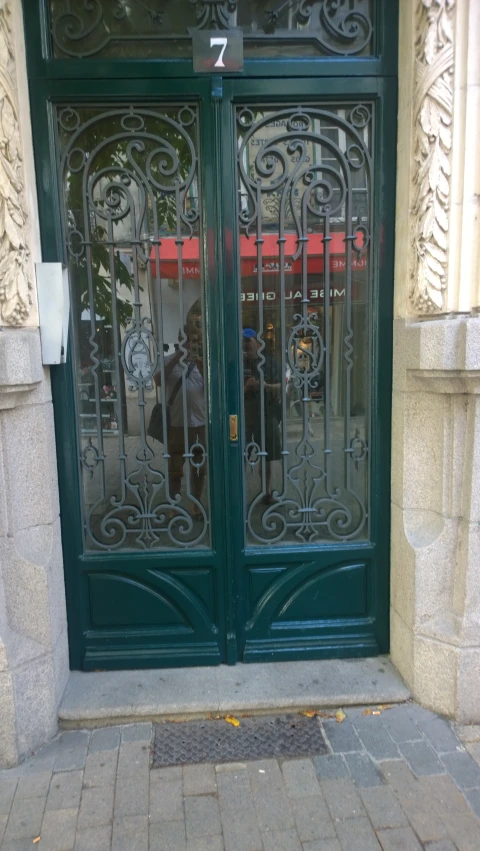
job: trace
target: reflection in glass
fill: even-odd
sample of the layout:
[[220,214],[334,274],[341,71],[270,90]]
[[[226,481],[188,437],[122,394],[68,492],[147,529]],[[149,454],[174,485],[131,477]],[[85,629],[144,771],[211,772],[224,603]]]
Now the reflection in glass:
[[[77,399],[77,423],[80,453],[85,540],[86,550],[170,549],[209,545],[209,527],[207,441],[205,425],[206,375],[204,365],[203,284],[200,257],[199,187],[197,169],[197,108],[184,105],[166,107],[58,108],[58,134],[64,195],[63,222],[71,281]],[[188,260],[194,251],[197,259],[193,265]]]
[[141,58],[190,58],[192,51],[191,29],[222,29],[239,28],[244,32],[246,57],[273,58],[284,56],[294,57],[326,55],[335,57],[372,55],[373,51],[374,13],[372,0],[291,0],[258,0],[254,3],[249,0],[50,0],[51,27],[54,56],[59,58],[74,57]]
[[250,545],[323,543],[368,537],[369,311],[371,264],[371,106],[350,104],[324,109],[311,106],[284,108],[238,107],[236,115],[238,162],[240,273],[241,280],[246,524],[247,540]]

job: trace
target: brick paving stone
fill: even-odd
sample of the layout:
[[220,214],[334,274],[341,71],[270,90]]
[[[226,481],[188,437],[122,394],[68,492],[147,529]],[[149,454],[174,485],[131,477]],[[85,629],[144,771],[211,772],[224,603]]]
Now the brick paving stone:
[[422,782],[416,779],[406,764],[399,761],[393,761],[383,763],[382,768],[387,781],[395,793],[402,808],[416,833],[423,842],[442,839],[446,837],[446,831],[445,824],[435,808],[435,797],[432,791],[428,790]]
[[85,787],[90,788],[98,786],[109,785],[113,784],[115,781],[117,766],[117,750],[112,751],[102,750],[88,753],[85,766],[83,781]]
[[285,784],[288,795],[292,798],[303,797],[309,797],[316,794],[320,794],[320,790],[314,765],[310,759],[284,761],[282,765],[282,771]]
[[91,827],[96,827],[108,825],[111,823],[113,817],[114,785],[109,786],[99,787],[88,789],[83,789],[82,793],[77,828],[80,830]]
[[71,772],[63,772],[53,775],[47,798],[46,806],[46,810],[64,810],[74,808],[79,809],[83,780],[83,771],[73,771]]
[[171,781],[169,782],[152,782],[150,785],[150,817],[152,822],[157,821],[172,821],[184,818],[183,797],[183,785],[181,781]]
[[408,706],[398,706],[383,712],[381,718],[382,725],[396,743],[401,743],[423,739],[423,735],[410,714]]
[[445,769],[437,757],[434,751],[426,741],[420,741],[413,743],[404,743],[399,745],[400,750],[414,774],[418,776],[425,776],[445,773]]
[[89,745],[89,753],[93,753],[106,751],[115,750],[119,747],[121,736],[121,727],[105,727],[93,731],[91,737]]
[[335,838],[335,829],[324,800],[317,795],[310,798],[298,798],[293,800],[293,806],[297,830],[300,840],[303,842],[320,839]]
[[329,755],[315,756],[313,760],[317,775],[321,779],[337,779],[349,776],[349,771],[345,762],[344,756],[341,754],[327,754]]
[[4,842],[1,847],[3,851],[31,851],[37,847],[32,845],[32,838],[24,838],[22,839],[16,839]]
[[473,789],[465,791],[465,796],[475,814],[480,818],[480,789]]
[[339,819],[358,818],[365,815],[365,811],[360,797],[352,780],[348,779],[321,781],[321,788],[330,813],[333,819]]
[[353,754],[345,754],[345,760],[351,776],[358,787],[366,787],[381,786],[385,782],[382,775],[368,755],[362,754]]
[[455,752],[461,743],[453,729],[450,723],[435,715],[433,719],[418,722],[420,728],[424,733],[437,753]]
[[367,818],[354,818],[336,823],[336,831],[343,851],[380,851],[380,846],[375,836],[375,834]]
[[138,777],[144,774],[148,774],[150,769],[150,750],[148,745],[143,742],[127,742],[122,744],[119,750],[117,773],[119,777]]
[[199,765],[189,765],[183,767],[183,773],[184,795],[187,796],[191,795],[216,794],[216,778],[214,766],[210,764],[201,764]]
[[41,838],[39,848],[43,847],[49,851],[69,851],[74,848],[78,810],[77,806],[72,808],[56,809],[45,812],[40,832]]
[[339,724],[336,720],[328,720],[323,722],[323,728],[334,753],[342,753],[362,751],[363,747],[361,742],[352,724],[348,719]]
[[150,774],[150,778],[151,782],[165,782],[182,780],[183,775],[182,770],[182,766],[173,766],[168,768],[158,769],[151,769]]
[[225,847],[225,851],[263,851],[263,847],[254,803],[247,770],[235,768],[231,770],[217,770],[217,784]]
[[468,752],[476,762],[480,765],[480,742],[476,741],[476,742],[466,744],[466,748]]
[[4,834],[6,826],[8,819],[8,815],[6,814],[4,815],[0,815],[0,846],[3,839]]
[[449,840],[441,840],[437,842],[427,843],[425,846],[426,851],[457,851],[457,850],[453,843]]
[[480,848],[480,822],[474,815],[449,815],[447,823],[447,827],[449,836],[457,847],[459,851],[478,851]]
[[45,808],[46,797],[44,796],[27,799],[15,797],[11,809],[10,814],[5,832],[4,842],[15,839],[35,838],[39,834]]
[[185,814],[186,832],[187,838],[197,838],[203,836],[219,834],[222,832],[218,801],[214,796],[201,795],[203,796],[191,796],[185,799]]
[[122,743],[127,742],[142,742],[150,744],[152,738],[153,726],[150,722],[146,723],[139,723],[122,727]]
[[432,801],[435,808],[441,818],[450,814],[469,814],[470,810],[467,802],[463,794],[459,791],[451,777],[448,775],[438,775],[430,777],[422,777],[419,782],[422,789],[427,792],[429,801]]
[[32,774],[30,773],[24,775],[19,778],[15,796],[17,799],[47,796],[49,789],[52,776],[52,772],[40,772]]
[[375,830],[408,826],[408,821],[397,800],[392,790],[388,786],[376,787],[359,789],[362,800],[364,806]]
[[422,848],[418,840],[413,831],[410,827],[403,827],[378,831],[377,836],[383,851],[422,851]]
[[262,833],[271,830],[285,830],[294,827],[295,823],[290,802],[287,796],[282,774],[278,762],[274,760],[263,760],[249,763],[247,769],[258,821]]
[[337,839],[328,839],[302,843],[303,851],[342,851],[340,844]]
[[185,824],[183,820],[181,821],[175,821],[150,823],[149,830],[149,851],[186,851],[186,841]]
[[446,754],[442,756],[442,762],[457,784],[462,789],[466,789],[480,787],[480,767],[466,751],[462,753],[459,752]]
[[111,826],[103,826],[101,827],[88,828],[81,830],[77,830],[75,841],[74,851],[110,851],[111,847],[111,838],[112,830]]
[[149,829],[148,818],[145,814],[127,817],[115,818],[113,825],[111,851],[148,851],[149,841]]
[[298,835],[295,829],[292,829],[284,831],[272,831],[262,834],[262,836],[264,851],[302,851],[302,847],[299,840]]
[[224,851],[224,844],[222,836],[214,835],[216,836],[209,836],[192,839],[187,839],[187,851]]
[[0,780],[0,814],[9,814],[11,806],[15,793],[18,781],[17,777],[6,777],[1,779]]
[[143,815],[148,815],[149,809],[149,776],[147,775],[135,778],[134,782],[129,778],[118,778],[116,784],[115,790],[114,813],[114,817],[131,817]]
[[407,704],[409,714],[416,724],[420,725],[422,723],[433,720],[439,717],[433,712],[417,704],[411,703],[413,704]]
[[87,751],[87,746],[64,749],[60,750],[54,764],[54,772],[78,770],[83,770],[86,761]]
[[365,748],[374,759],[379,760],[394,759],[399,757],[398,749],[396,745],[381,722],[380,716],[361,716],[354,721],[355,729]]

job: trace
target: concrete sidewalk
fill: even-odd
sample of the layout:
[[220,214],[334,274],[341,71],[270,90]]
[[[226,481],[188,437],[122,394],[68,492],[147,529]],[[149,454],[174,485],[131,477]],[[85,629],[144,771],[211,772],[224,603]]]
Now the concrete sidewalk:
[[319,716],[329,747],[329,755],[290,760],[272,759],[238,764],[179,766],[163,769],[150,769],[153,726],[149,723],[65,732],[21,767],[0,773],[0,838],[2,851],[21,851],[34,848],[43,851],[238,851],[417,851],[480,851],[480,728],[454,729],[450,723],[409,702],[372,715],[360,708],[347,709],[344,721]]

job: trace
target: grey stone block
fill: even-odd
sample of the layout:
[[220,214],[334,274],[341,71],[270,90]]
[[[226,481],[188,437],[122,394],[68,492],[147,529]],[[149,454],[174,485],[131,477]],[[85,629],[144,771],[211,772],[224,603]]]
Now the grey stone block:
[[18,779],[15,777],[7,777],[0,779],[0,814],[8,814],[10,810],[16,790]]
[[473,789],[465,791],[465,796],[469,803],[476,816],[480,818],[480,789]]
[[264,851],[302,851],[302,847],[299,840],[298,835],[295,829],[291,829],[286,831],[273,831],[262,834],[262,838],[264,847]]
[[186,851],[186,834],[184,821],[172,821],[168,822],[157,822],[149,825],[149,847],[150,851]]
[[103,751],[88,752],[83,779],[84,786],[88,788],[97,786],[112,785],[115,781],[117,765],[117,750],[111,751],[101,750]]
[[201,764],[199,765],[191,765],[183,767],[184,796],[208,794],[215,794],[217,787],[214,766],[209,764]]
[[187,839],[187,851],[224,851],[224,844],[223,837],[218,835],[214,836],[209,836],[192,839]]
[[284,761],[282,765],[282,771],[285,784],[288,795],[292,798],[303,797],[310,797],[316,794],[320,794],[320,790],[314,765],[310,759]]
[[75,842],[74,851],[110,851],[111,847],[111,840],[112,830],[111,826],[101,826],[103,827],[88,828],[81,830],[77,830]]
[[82,770],[84,769],[87,755],[87,746],[81,746],[77,747],[61,749],[55,761],[54,768],[55,772],[65,771]]
[[442,762],[457,784],[462,789],[466,789],[480,787],[480,767],[472,758],[466,751],[461,753],[457,752],[442,755]]
[[367,716],[356,719],[354,723],[355,728],[365,748],[376,761],[391,759],[399,758],[397,746],[381,723],[380,716]]
[[410,827],[403,827],[379,831],[378,835],[383,851],[422,851],[422,847],[418,841],[413,831]]
[[218,802],[216,798],[212,796],[202,795],[204,796],[190,796],[185,799],[185,812],[186,832],[187,838],[196,838],[209,835],[221,834],[222,830]]
[[145,814],[127,817],[115,818],[113,826],[111,851],[148,851],[149,839],[149,831],[148,818]]
[[335,837],[335,829],[327,808],[321,796],[316,795],[309,798],[298,798],[293,800],[293,806],[296,826],[299,837],[302,842]]
[[342,851],[340,844],[337,839],[328,839],[322,840],[303,843],[303,851]]
[[150,744],[152,737],[153,728],[151,723],[138,723],[140,724],[127,725],[122,727],[122,742],[142,742]]
[[426,851],[457,851],[456,846],[449,840],[441,840],[431,843],[427,843],[425,846]]
[[0,815],[0,847],[2,842],[6,826],[8,819],[8,815],[4,814],[6,815]]
[[149,772],[150,768],[150,750],[148,745],[143,742],[126,742],[121,745],[119,752],[117,773],[119,777],[129,777],[133,778]]
[[280,768],[276,760],[266,760],[249,763],[248,768],[248,774],[258,821],[262,833],[272,830],[286,830],[293,827],[295,823],[290,803],[287,796]]
[[53,775],[47,799],[46,810],[63,810],[75,808],[78,809],[80,804],[83,780],[83,771],[74,771],[72,772],[63,772]]
[[353,818],[341,821],[336,824],[337,834],[343,851],[381,851],[380,846],[376,838],[368,819],[364,818]]
[[73,808],[53,810],[45,812],[41,829],[41,843],[51,851],[66,851],[66,849],[73,849],[75,842],[76,827],[78,812],[78,808]]
[[360,792],[363,804],[375,830],[408,826],[408,821],[399,804],[392,790],[386,786],[381,787],[363,788]]
[[84,730],[69,730],[61,732],[57,740],[57,745],[59,750],[70,750],[77,747],[88,747],[91,735],[90,731]]
[[15,797],[11,810],[5,833],[4,842],[16,839],[34,838],[39,835],[45,808],[46,797],[42,796],[28,799]]
[[337,779],[349,776],[349,771],[342,754],[328,754],[330,755],[316,756],[313,759],[317,775],[321,779]]
[[86,828],[105,826],[111,824],[113,817],[114,789],[113,785],[99,788],[84,789],[82,793],[80,808],[77,827],[80,831]]
[[152,782],[150,786],[150,817],[152,822],[159,821],[170,821],[183,819],[184,815],[182,781],[171,781],[169,782]]
[[345,760],[352,778],[358,787],[368,787],[381,786],[384,782],[383,777],[368,755],[351,753],[345,755]]
[[37,847],[32,845],[32,838],[15,839],[8,841],[4,841],[1,847],[3,851],[32,851],[32,847],[33,848]]
[[182,780],[183,775],[182,766],[175,766],[161,769],[152,769],[150,772],[150,778],[152,783],[157,782],[165,782]]
[[146,775],[139,777],[135,777],[134,783],[130,778],[118,778],[116,783],[115,790],[114,815],[115,819],[122,817],[133,817],[139,815],[148,815],[149,809],[149,777],[147,773]]
[[404,743],[399,745],[400,750],[414,774],[418,776],[425,776],[445,773],[444,766],[441,764],[431,746],[425,741],[421,741],[414,743]]
[[52,776],[52,772],[39,772],[37,773],[26,773],[19,778],[16,793],[16,798],[28,798],[42,796],[47,796],[49,789]]
[[360,797],[351,779],[345,778],[345,779],[321,781],[321,786],[324,797],[331,815],[333,819],[337,819],[358,818],[365,815],[365,811]]
[[423,734],[411,716],[410,707],[408,706],[395,707],[383,712],[381,718],[382,724],[393,740],[397,743],[401,743],[423,739]]
[[461,743],[453,729],[450,723],[438,717],[431,719],[419,721],[419,726],[437,753],[441,753],[456,752]]
[[217,780],[218,794],[225,846],[225,851],[263,851],[263,847],[247,770],[237,768],[225,771],[217,771]]
[[349,720],[345,720],[340,724],[333,720],[328,720],[323,722],[323,727],[328,740],[334,753],[358,752],[363,750],[362,744],[352,724]]
[[107,727],[94,730],[92,733],[89,745],[89,753],[93,753],[114,750],[120,745],[121,731],[121,727]]

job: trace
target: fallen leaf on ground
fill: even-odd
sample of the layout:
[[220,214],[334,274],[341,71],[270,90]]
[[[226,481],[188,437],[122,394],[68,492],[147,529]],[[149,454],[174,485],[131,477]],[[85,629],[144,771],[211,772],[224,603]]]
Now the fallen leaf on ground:
[[317,711],[315,710],[306,710],[307,711],[303,711],[301,714],[309,718],[312,718],[316,716],[317,715]]
[[228,716],[225,716],[225,721],[230,724],[236,727],[240,727],[240,721],[235,717],[230,715],[226,715]]
[[388,705],[388,704],[386,705],[379,705],[378,704],[377,709],[381,711],[385,711],[393,708],[393,705]]
[[336,716],[334,714],[322,711],[317,711],[317,715],[323,718],[327,718],[328,719],[333,718]]
[[366,708],[362,714],[365,716],[369,715],[368,716],[373,714],[373,710],[371,708],[367,708],[367,710]]
[[346,715],[341,708],[336,712],[335,716],[337,723],[341,723],[346,719]]

